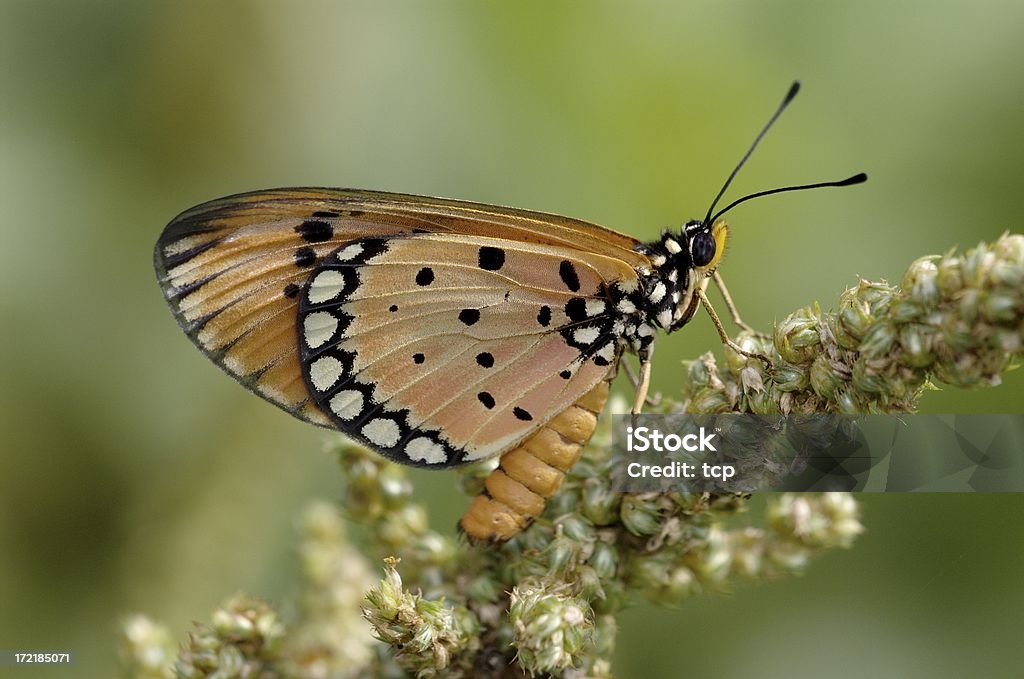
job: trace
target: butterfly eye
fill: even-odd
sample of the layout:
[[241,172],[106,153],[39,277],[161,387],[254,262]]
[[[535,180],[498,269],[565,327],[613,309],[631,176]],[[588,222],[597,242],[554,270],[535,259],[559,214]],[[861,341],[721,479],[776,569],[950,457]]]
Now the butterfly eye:
[[715,240],[708,231],[702,231],[694,236],[691,246],[692,259],[695,266],[700,267],[706,266],[714,260],[717,248]]

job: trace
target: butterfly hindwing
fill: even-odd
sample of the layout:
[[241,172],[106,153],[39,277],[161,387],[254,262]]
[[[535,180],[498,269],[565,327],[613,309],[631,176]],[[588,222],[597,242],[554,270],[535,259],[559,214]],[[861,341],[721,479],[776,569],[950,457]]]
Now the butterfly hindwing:
[[[542,213],[451,200],[375,192],[314,188],[259,191],[211,201],[182,213],[167,226],[157,244],[154,256],[159,283],[177,320],[195,344],[219,366],[256,393],[301,419],[325,426],[338,426],[312,395],[300,354],[298,300],[328,256],[358,242],[435,235],[489,237],[527,253],[564,251],[585,270],[589,261],[601,262],[602,276],[632,276],[635,270],[651,264],[633,239],[584,221]],[[387,310],[372,315],[368,299],[358,313],[365,329],[363,352],[382,351],[373,338],[396,338],[433,322],[439,300],[471,292],[453,289],[439,296],[421,295],[417,289],[394,293],[404,320],[398,326]],[[524,305],[501,305],[502,324],[485,324],[507,340],[481,338],[497,355],[515,350],[528,320]],[[545,267],[530,290],[509,284],[500,293],[513,289],[533,304],[558,287],[563,272]],[[381,398],[402,383],[404,372],[386,373],[379,368],[369,368],[365,376],[377,379]],[[402,280],[401,272],[416,265],[414,256],[406,263],[393,262],[381,283]],[[420,338],[424,349],[456,351],[444,335],[432,339]],[[405,385],[405,400],[425,399],[426,382]],[[437,268],[444,279],[454,276],[455,268]],[[551,305],[551,328],[557,323],[555,305]],[[591,332],[584,327],[579,340],[589,340]],[[449,417],[450,410],[434,415],[435,420]],[[495,295],[489,288],[472,294]],[[433,379],[454,377],[443,372]],[[491,434],[482,429],[477,438]],[[319,283],[330,288],[329,278]]]
[[513,446],[578,400],[606,376],[619,351],[606,291],[611,283],[636,274],[621,261],[562,248],[458,234],[414,234],[397,237],[361,239],[341,247],[311,274],[299,300],[300,357],[310,394],[339,429],[404,464],[451,466],[495,455]]

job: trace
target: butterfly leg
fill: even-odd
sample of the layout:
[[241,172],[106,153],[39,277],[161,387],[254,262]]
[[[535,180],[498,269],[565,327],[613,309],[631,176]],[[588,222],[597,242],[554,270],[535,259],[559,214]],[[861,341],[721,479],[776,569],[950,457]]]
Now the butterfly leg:
[[632,410],[634,417],[640,414],[647,399],[650,383],[653,348],[653,343],[651,343],[639,350],[640,370],[640,378],[636,387],[634,404]]
[[763,362],[769,370],[772,366],[770,359],[766,356],[762,354],[754,352],[749,352],[743,349],[730,338],[726,332],[722,323],[707,297],[705,292],[701,287],[697,287],[696,293],[716,328],[723,344],[739,354],[751,358],[755,358]]
[[[638,390],[640,385],[640,378],[628,362],[624,359],[619,363],[635,390]],[[662,398],[661,393],[657,393],[653,396],[649,395],[645,398],[645,405],[652,407],[656,407],[660,405]]]
[[722,296],[734,324],[742,330],[762,338],[768,337],[765,333],[758,332],[749,325],[743,321],[720,273],[717,270],[711,275]]

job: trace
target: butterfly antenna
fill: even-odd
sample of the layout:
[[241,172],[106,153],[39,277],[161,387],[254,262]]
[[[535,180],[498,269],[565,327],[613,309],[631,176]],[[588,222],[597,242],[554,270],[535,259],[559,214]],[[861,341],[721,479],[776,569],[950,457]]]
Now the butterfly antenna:
[[867,175],[862,172],[843,180],[785,187],[762,191],[745,196],[734,201],[711,217],[704,224],[712,223],[729,210],[738,205],[749,200],[756,198],[779,193],[819,188],[828,187],[838,187],[849,186],[864,183],[867,179]]
[[717,204],[739,171],[751,155],[761,140],[800,90],[800,81],[794,81],[781,103],[733,170],[730,174],[709,208],[703,224],[711,223],[711,216]]

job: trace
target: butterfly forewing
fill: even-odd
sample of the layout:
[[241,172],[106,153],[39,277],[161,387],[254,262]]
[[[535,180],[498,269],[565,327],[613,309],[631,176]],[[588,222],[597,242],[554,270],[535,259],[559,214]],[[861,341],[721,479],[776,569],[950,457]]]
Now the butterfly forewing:
[[[449,465],[502,452],[599,381],[617,356],[605,347],[613,336],[595,315],[592,323],[580,311],[597,314],[603,284],[636,279],[636,270],[651,265],[633,239],[578,219],[489,205],[387,193],[330,189],[289,189],[254,192],[212,201],[182,213],[168,225],[157,244],[155,263],[161,287],[178,321],[201,350],[247,387],[301,419],[346,430],[405,463]],[[335,356],[345,378],[369,392],[332,386],[337,412],[317,386],[331,379],[339,367],[319,356]],[[393,427],[370,415],[391,412],[408,418],[396,439]],[[357,320],[335,327],[321,313],[341,310]],[[482,353],[495,362],[486,374],[471,372]],[[434,278],[427,286],[415,280],[425,266]],[[360,428],[336,415],[358,411]],[[359,274],[352,281],[338,281],[344,270]],[[375,245],[388,245],[373,258],[368,256]],[[305,342],[307,336],[324,341],[315,348]],[[505,251],[499,267],[493,249]]]
[[310,392],[337,427],[402,463],[449,466],[495,455],[514,445],[582,397],[606,376],[619,351],[605,294],[610,283],[636,274],[619,260],[596,255],[583,257],[576,250],[458,234],[413,234],[386,239],[361,239],[343,246],[312,273],[299,301],[302,361]]

